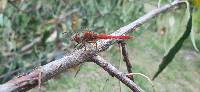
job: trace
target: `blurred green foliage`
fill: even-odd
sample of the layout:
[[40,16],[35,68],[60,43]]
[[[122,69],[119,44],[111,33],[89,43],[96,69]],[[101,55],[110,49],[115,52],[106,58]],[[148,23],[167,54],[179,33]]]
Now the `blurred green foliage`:
[[[1,28],[1,37],[0,41],[1,45],[1,66],[3,66],[1,70],[1,74],[5,74],[19,69],[20,70],[11,75],[16,76],[22,72],[27,72],[27,67],[35,67],[48,62],[45,61],[49,58],[49,54],[54,54],[54,51],[60,49],[59,46],[60,43],[62,48],[67,45],[61,42],[63,41],[66,42],[66,40],[61,37],[63,31],[67,31],[72,32],[72,22],[76,21],[78,26],[75,31],[79,31],[83,28],[95,29],[100,28],[100,30],[94,30],[100,33],[104,33],[102,32],[110,33],[120,27],[134,20],[143,14],[143,7],[142,2],[137,2],[133,1],[130,4],[129,1],[118,1],[114,0],[108,1],[104,0],[96,0],[98,1],[93,0],[85,1],[87,0],[75,1],[62,0],[60,1],[54,0],[50,1],[44,0],[43,1],[37,0],[24,1],[18,0],[20,1],[9,1],[6,7],[1,14],[0,18]],[[1,79],[1,83],[7,82],[10,78],[5,77]],[[73,20],[73,15],[79,19]],[[71,12],[75,9],[79,11]],[[48,39],[53,39],[53,41],[48,41]],[[134,16],[132,17],[125,17],[127,16]],[[52,36],[56,34],[56,37]],[[129,7],[124,7],[128,5]]]

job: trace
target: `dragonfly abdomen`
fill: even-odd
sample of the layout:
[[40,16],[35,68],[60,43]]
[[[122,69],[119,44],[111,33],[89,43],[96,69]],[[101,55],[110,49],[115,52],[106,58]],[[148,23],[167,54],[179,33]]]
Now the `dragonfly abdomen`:
[[115,36],[103,34],[99,34],[97,35],[98,39],[130,39],[134,37],[130,36]]

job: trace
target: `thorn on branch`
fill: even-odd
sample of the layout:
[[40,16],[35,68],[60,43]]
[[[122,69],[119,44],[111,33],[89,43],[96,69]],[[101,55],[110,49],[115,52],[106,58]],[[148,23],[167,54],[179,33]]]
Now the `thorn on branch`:
[[42,73],[43,72],[39,71],[38,78],[38,91],[41,92],[42,92],[41,87],[41,83],[42,83],[41,79],[42,81]]

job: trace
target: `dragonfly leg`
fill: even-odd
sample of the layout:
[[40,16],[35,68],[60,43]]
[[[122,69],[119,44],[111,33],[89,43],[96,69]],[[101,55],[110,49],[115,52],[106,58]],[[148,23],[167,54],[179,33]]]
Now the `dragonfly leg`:
[[74,47],[75,48],[81,43],[77,43]]
[[81,43],[83,44],[85,50],[86,52],[86,43],[84,42]]
[[84,49],[86,52],[86,45],[84,43]]
[[95,46],[97,50],[97,42],[95,40],[94,44],[95,42]]
[[95,42],[96,50],[97,48],[97,42]]
[[97,41],[96,40],[89,42],[95,44],[95,48],[97,49]]

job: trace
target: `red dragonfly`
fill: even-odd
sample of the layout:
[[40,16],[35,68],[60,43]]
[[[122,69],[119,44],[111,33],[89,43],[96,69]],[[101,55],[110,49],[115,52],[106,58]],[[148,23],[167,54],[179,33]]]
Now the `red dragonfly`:
[[102,39],[130,39],[134,37],[130,36],[115,36],[104,34],[98,34],[92,31],[85,31],[82,33],[78,33],[74,34],[71,38],[71,40],[77,42],[77,45],[75,47],[79,44],[83,44],[85,48],[86,51],[86,47],[85,44],[88,43],[95,43],[96,44],[96,48],[97,48],[97,44],[96,41]]

